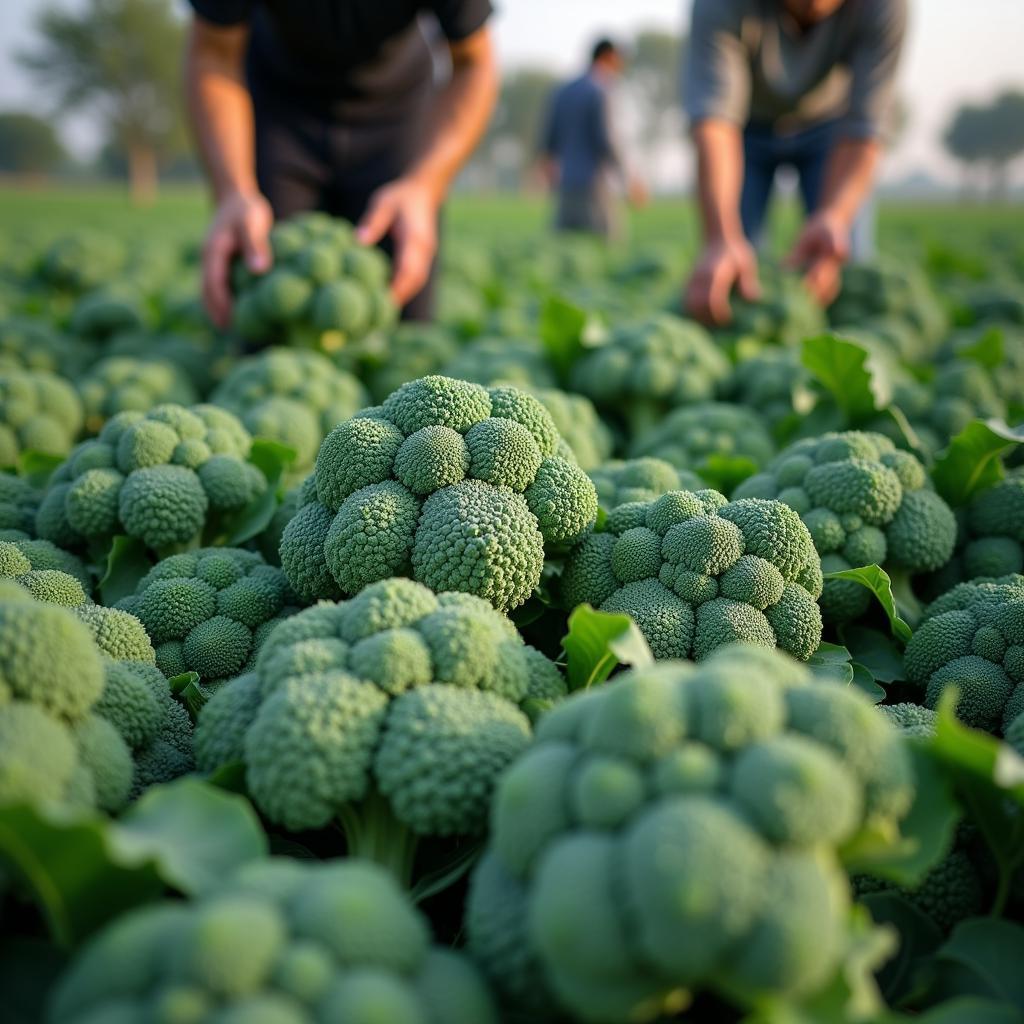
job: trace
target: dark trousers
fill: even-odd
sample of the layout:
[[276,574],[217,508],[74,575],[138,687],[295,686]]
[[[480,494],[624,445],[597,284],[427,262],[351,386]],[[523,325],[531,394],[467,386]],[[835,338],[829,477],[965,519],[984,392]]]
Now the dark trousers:
[[800,194],[806,211],[810,213],[817,209],[823,188],[827,162],[835,141],[836,123],[830,121],[791,135],[778,135],[769,124],[750,123],[743,132],[744,172],[740,204],[741,221],[747,238],[755,245],[759,243],[777,168],[784,166],[793,166],[798,176]]
[[[325,112],[316,112],[276,91],[268,84],[250,79],[255,115],[256,170],[259,187],[272,206],[275,218],[283,219],[305,211],[318,210],[356,223],[363,216],[373,191],[403,174],[417,154],[423,115],[394,122],[343,123]],[[436,258],[427,285],[402,309],[403,320],[429,320],[433,318]],[[381,246],[391,256],[392,242],[386,237]]]

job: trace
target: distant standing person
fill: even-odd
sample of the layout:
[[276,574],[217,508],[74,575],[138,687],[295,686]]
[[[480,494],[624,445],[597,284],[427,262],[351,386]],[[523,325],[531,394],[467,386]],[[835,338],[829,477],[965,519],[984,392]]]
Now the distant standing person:
[[556,193],[555,228],[561,231],[585,232],[611,238],[618,230],[615,206],[615,180],[625,185],[630,202],[639,204],[645,200],[643,184],[627,171],[612,114],[612,91],[624,71],[625,61],[622,51],[610,39],[601,39],[593,47],[590,66],[584,74],[560,86],[551,97],[541,141],[541,157],[546,178]]
[[696,151],[699,201],[705,245],[686,289],[685,304],[691,314],[707,323],[720,324],[730,320],[729,296],[734,286],[748,300],[759,295],[756,252],[777,167],[795,167],[807,218],[788,262],[803,269],[809,290],[823,306],[831,302],[840,287],[842,266],[849,256],[851,228],[872,187],[880,157],[907,20],[907,0],[694,0],[684,83],[684,99]]

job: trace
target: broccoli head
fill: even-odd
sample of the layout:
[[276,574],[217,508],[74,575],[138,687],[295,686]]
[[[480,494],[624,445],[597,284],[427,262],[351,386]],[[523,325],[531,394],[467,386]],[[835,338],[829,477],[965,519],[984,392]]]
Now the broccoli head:
[[568,608],[586,602],[603,610],[629,613],[658,658],[704,658],[720,646],[739,640],[767,647],[778,647],[805,661],[820,644],[822,624],[816,601],[822,585],[820,562],[806,527],[792,509],[780,501],[745,499],[730,502],[715,490],[671,491],[653,501],[622,504],[609,515],[604,532],[591,533],[573,550],[561,579],[562,598]]
[[317,1021],[401,1024],[498,1024],[497,1012],[487,986],[473,964],[463,955],[432,944],[427,921],[385,873],[368,862],[310,862],[276,857],[243,866],[212,891],[192,901],[149,905],[123,916],[99,933],[77,954],[58,983],[51,1002],[50,1024],[154,1020],[313,1024]]
[[602,687],[571,696],[540,720],[534,742],[503,775],[493,798],[489,844],[471,880],[466,920],[470,950],[512,1011],[532,1010],[528,1019],[546,1019],[536,1008],[553,1003],[574,1020],[612,1023],[673,1013],[680,990],[712,991],[744,1008],[770,997],[808,996],[828,984],[845,959],[851,891],[837,852],[865,829],[897,830],[913,799],[912,765],[896,733],[858,691],[820,680],[781,653],[737,645],[718,651],[705,663],[669,662],[625,673]]
[[706,485],[693,471],[679,469],[662,459],[647,456],[625,460],[609,460],[590,470],[589,474],[595,486],[601,508],[608,513],[625,504],[651,502],[669,491],[682,490],[698,491]]
[[546,408],[569,451],[561,446],[559,453],[574,460],[580,467],[588,472],[611,457],[613,446],[612,433],[601,419],[592,403],[586,397],[552,388],[535,388],[530,391]]
[[11,467],[16,465],[22,452],[35,451],[54,456],[66,456],[73,446],[83,423],[82,405],[73,387],[61,377],[44,371],[0,371],[0,466]]
[[452,331],[442,325],[408,321],[399,324],[387,334],[378,333],[347,349],[345,365],[351,367],[365,383],[374,402],[381,402],[393,391],[406,382],[438,372],[456,356],[460,347],[459,340]]
[[[915,574],[937,569],[951,557],[956,537],[956,521],[952,510],[930,487],[924,467],[912,454],[897,450],[892,441],[877,433],[850,431],[801,440],[787,447],[761,472],[742,482],[734,493],[734,498],[772,498],[786,503],[799,514],[810,531],[825,573],[878,563],[891,573]],[[854,581],[826,580],[820,605],[826,621],[847,622],[865,614],[870,604],[870,593]]]
[[267,818],[292,830],[322,828],[335,819],[345,829],[350,854],[380,860],[404,880],[409,880],[417,837],[480,835],[484,829],[491,790],[502,769],[530,742],[530,721],[518,706],[538,697],[550,699],[555,668],[542,655],[525,646],[512,624],[482,599],[462,593],[436,594],[412,580],[399,578],[375,582],[346,603],[316,605],[278,624],[265,642],[252,673],[237,678],[217,691],[200,713],[194,744],[199,769],[212,770],[226,762],[243,761],[251,797]]
[[488,388],[436,375],[405,384],[379,405],[335,427],[322,443],[314,470],[317,500],[301,507],[281,535],[281,563],[297,595],[306,600],[352,594],[373,581],[406,574],[437,591],[455,590],[483,596],[501,611],[521,606],[539,585],[545,552],[567,548],[586,532],[595,520],[598,501],[591,481],[579,467],[556,454],[561,439],[550,416],[537,399],[513,387]]
[[265,563],[258,553],[235,548],[205,548],[170,556],[160,561],[140,580],[133,594],[118,601],[116,607],[137,617],[145,627],[155,647],[156,666],[169,678],[187,672],[198,672],[205,691],[252,668],[262,643],[275,624],[290,611],[295,599],[281,570]]
[[213,402],[237,415],[252,435],[272,439],[295,449],[296,458],[290,469],[304,475],[311,469],[321,441],[334,425],[349,418],[368,403],[366,391],[354,376],[338,368],[319,352],[275,347],[239,361],[221,383],[211,398]]
[[1024,708],[1024,576],[1014,574],[996,578],[984,578],[957,585],[927,606],[922,619],[906,647],[903,664],[908,682],[924,688],[924,704],[934,710],[947,687],[955,687],[958,693],[957,714],[968,726],[999,734]]
[[775,436],[783,435],[795,417],[794,400],[797,390],[808,383],[809,376],[801,364],[799,350],[790,348],[766,348],[739,361],[735,367],[727,390],[731,400],[754,410],[766,420]]
[[35,520],[38,535],[70,550],[107,546],[114,535],[127,534],[161,555],[195,543],[204,532],[215,532],[223,517],[238,512],[266,490],[266,478],[247,460],[252,437],[232,414],[213,405],[181,406],[168,404],[154,407],[146,413],[123,412],[108,421],[97,438],[78,445],[52,475]]
[[0,473],[0,535],[9,540],[27,539],[34,530],[36,514],[42,497],[41,493],[24,478],[5,473]]
[[555,375],[540,341],[528,338],[484,336],[468,341],[440,372],[449,377],[470,381],[486,386],[507,385],[526,389],[555,387]]
[[74,577],[83,592],[83,600],[91,594],[93,584],[91,574],[81,559],[46,540],[15,539],[10,541],[0,541],[0,576],[16,577],[29,572],[56,571]]
[[154,406],[164,403],[191,405],[199,399],[189,376],[174,362],[165,357],[116,355],[106,357],[93,365],[77,384],[85,414],[85,426],[90,434],[97,434],[109,419],[122,412],[145,413]]

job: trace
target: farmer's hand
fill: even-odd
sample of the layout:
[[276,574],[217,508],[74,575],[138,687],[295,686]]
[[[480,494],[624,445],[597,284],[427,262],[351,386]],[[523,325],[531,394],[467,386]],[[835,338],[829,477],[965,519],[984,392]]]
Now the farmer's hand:
[[841,284],[841,268],[849,256],[849,225],[842,217],[827,210],[823,210],[808,218],[787,261],[790,268],[803,270],[805,283],[817,301],[826,307],[835,299]]
[[685,292],[685,309],[696,319],[710,326],[726,325],[731,319],[730,295],[734,286],[738,287],[739,295],[748,300],[756,300],[760,295],[756,253],[744,237],[716,240],[707,245],[690,278]]

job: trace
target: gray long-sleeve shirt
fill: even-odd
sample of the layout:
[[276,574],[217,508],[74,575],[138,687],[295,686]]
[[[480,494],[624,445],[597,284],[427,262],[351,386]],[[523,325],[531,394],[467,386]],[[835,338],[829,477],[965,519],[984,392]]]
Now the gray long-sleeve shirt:
[[610,101],[606,86],[590,72],[561,86],[552,97],[541,143],[541,150],[559,163],[559,185],[562,190],[588,191],[605,171],[620,168],[620,161],[611,124]]
[[695,0],[684,77],[684,105],[691,123],[710,118],[723,119],[742,125],[751,122],[771,124],[779,134],[788,134],[835,118],[841,122],[840,131],[847,137],[868,138],[883,136],[893,96],[896,72],[906,28],[907,0],[846,0],[833,14],[801,31],[780,0]]

